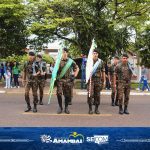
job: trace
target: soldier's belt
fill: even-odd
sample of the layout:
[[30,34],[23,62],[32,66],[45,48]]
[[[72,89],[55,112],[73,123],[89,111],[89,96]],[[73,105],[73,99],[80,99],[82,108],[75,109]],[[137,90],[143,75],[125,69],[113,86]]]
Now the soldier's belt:
[[92,76],[92,79],[101,79],[101,76]]
[[129,80],[118,80],[118,83],[131,83],[131,81]]
[[71,80],[69,79],[61,79],[57,81],[61,82],[71,82]]
[[45,76],[41,76],[37,78],[39,79],[37,80],[44,80],[45,78]]
[[45,75],[40,75],[37,77],[45,77]]
[[39,80],[29,80],[25,82],[34,83],[38,81]]

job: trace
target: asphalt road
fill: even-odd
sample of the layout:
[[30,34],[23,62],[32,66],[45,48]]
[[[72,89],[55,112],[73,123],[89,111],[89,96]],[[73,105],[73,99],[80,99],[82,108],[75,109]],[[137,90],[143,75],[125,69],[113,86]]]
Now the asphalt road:
[[[24,95],[22,93],[18,94],[4,94],[0,94],[0,126],[3,127],[142,127],[150,127],[150,96],[131,96],[130,99],[129,109],[130,115],[118,115],[118,107],[114,107],[110,106],[110,95],[102,95],[101,98],[100,115],[88,115],[88,106],[86,102],[86,96],[82,95],[74,95],[73,104],[70,108],[70,115],[64,113],[60,115],[56,114],[58,106],[57,101],[55,94],[53,97],[50,105],[47,104],[48,99],[48,95],[44,96],[44,106],[38,106],[38,113],[27,112],[29,113],[23,113],[26,106],[24,99]],[[32,95],[31,100],[32,102]]]

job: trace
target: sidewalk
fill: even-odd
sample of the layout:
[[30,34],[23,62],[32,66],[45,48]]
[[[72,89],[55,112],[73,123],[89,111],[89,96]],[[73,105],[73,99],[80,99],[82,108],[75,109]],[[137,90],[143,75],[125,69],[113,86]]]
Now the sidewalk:
[[[0,87],[0,94],[24,94],[24,88],[22,87],[18,89],[19,88],[4,89],[6,88]],[[150,95],[150,92],[144,91],[145,92],[135,90],[131,90],[130,96],[131,95],[140,95],[138,96],[146,95]],[[87,95],[87,91],[85,90],[78,89],[74,89],[74,94],[79,95]],[[111,90],[102,90],[101,94],[104,95],[111,95]],[[48,95],[49,91],[49,87],[47,85],[44,90],[44,94]],[[53,92],[55,95],[56,91],[56,87]]]

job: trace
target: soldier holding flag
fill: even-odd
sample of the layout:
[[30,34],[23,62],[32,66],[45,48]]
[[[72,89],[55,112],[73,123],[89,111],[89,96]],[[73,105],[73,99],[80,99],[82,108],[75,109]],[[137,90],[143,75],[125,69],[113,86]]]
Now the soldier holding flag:
[[[99,110],[98,109],[98,108],[100,104],[100,92],[102,89],[104,85],[105,79],[105,70],[103,61],[100,59],[98,57],[99,54],[97,50],[95,49],[93,52],[93,64],[92,71],[90,77],[88,81],[87,88],[88,93],[87,97],[87,101],[89,106],[89,114],[93,114],[92,106],[93,104],[93,100],[92,100],[94,97],[95,112],[96,114],[100,114]],[[87,68],[85,69],[88,69],[88,65]]]
[[70,112],[68,108],[69,103],[71,100],[72,96],[71,91],[73,87],[72,84],[74,82],[72,82],[78,74],[79,70],[79,68],[76,64],[72,59],[68,57],[68,50],[69,49],[65,48],[63,50],[62,58],[60,62],[60,65],[58,70],[56,82],[57,84],[57,96],[59,107],[58,111],[56,112],[59,114],[63,112],[62,99],[62,94],[64,95],[65,99],[65,107],[64,112],[67,114],[71,113]]

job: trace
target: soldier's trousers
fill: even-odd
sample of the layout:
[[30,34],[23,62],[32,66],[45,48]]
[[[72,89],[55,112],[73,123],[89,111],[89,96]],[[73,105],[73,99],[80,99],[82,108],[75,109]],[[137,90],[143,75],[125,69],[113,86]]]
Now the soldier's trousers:
[[45,84],[45,80],[44,79],[42,80],[38,80],[38,84],[39,92],[40,99],[44,98],[43,97]]
[[87,102],[90,106],[91,105],[93,104],[93,100],[92,100],[94,97],[94,104],[96,105],[100,105],[100,92],[102,89],[102,85],[100,81],[96,79],[92,79],[91,84],[90,81],[88,82],[87,89],[88,93],[87,98]]
[[116,83],[116,87],[115,88],[112,81],[111,86],[112,91],[111,95],[111,99],[116,100],[118,100],[118,83]]
[[60,81],[57,81],[57,97],[61,97],[63,94],[65,98],[65,106],[68,106],[68,102],[71,101],[72,95],[72,91],[73,85],[72,87],[72,82],[71,82],[68,80],[64,80]]
[[123,97],[124,99],[124,105],[127,106],[128,106],[129,100],[130,91],[131,87],[131,83],[122,82],[118,82],[118,95],[119,105],[123,105]]
[[73,94],[74,82],[71,82],[71,87],[72,85],[71,90],[71,98],[73,98]]
[[30,101],[29,94],[31,88],[32,90],[33,100],[33,104],[37,104],[38,99],[37,92],[38,89],[37,82],[27,82],[26,86],[25,87],[25,100],[28,106],[29,104],[30,106]]

